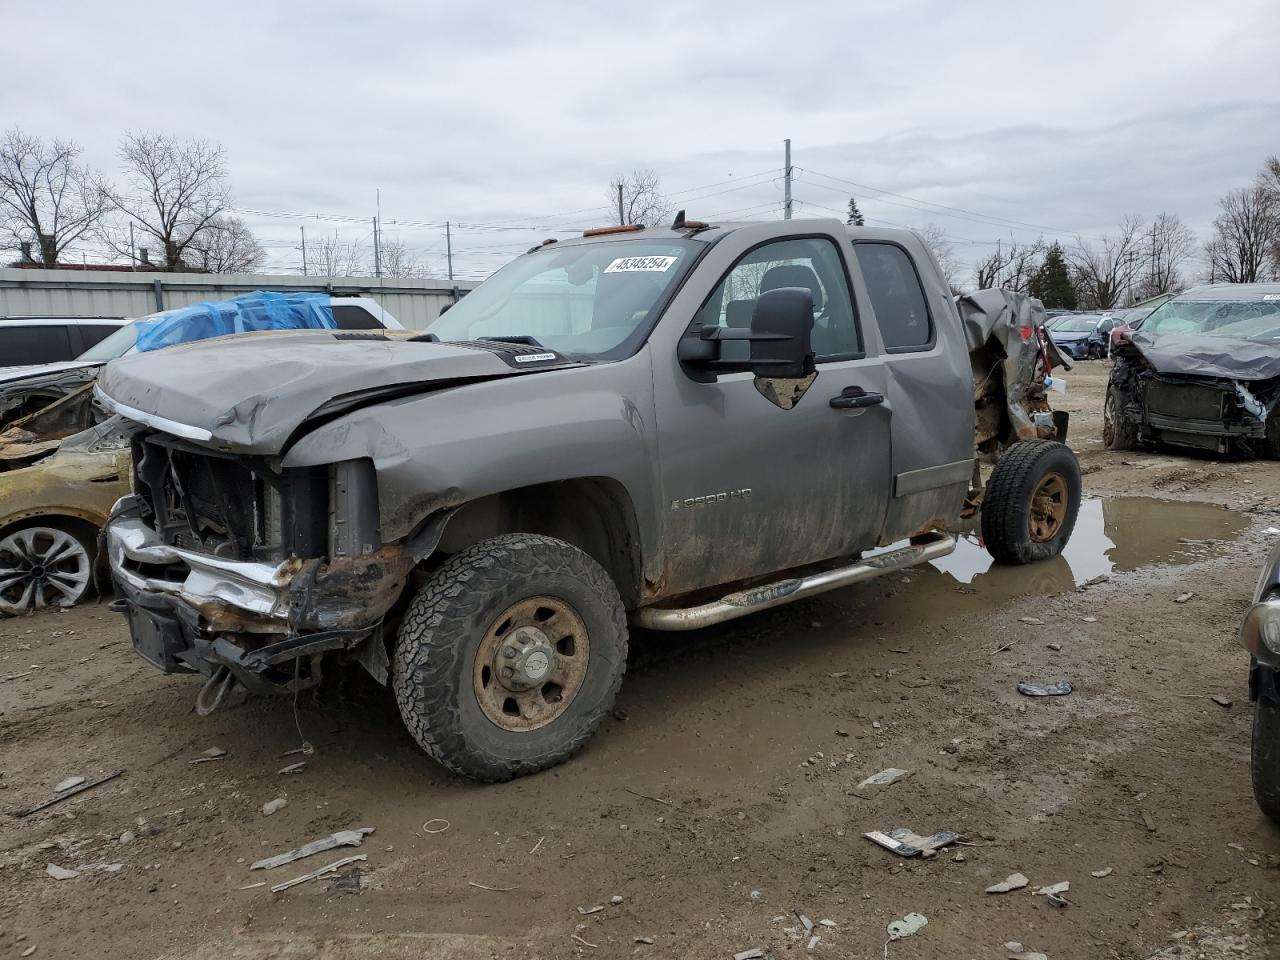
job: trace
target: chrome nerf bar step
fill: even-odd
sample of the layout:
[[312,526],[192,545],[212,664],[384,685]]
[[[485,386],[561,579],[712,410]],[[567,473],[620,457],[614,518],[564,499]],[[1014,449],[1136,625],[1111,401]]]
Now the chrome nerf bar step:
[[920,538],[917,543],[868,558],[847,566],[747,589],[701,605],[685,608],[643,608],[634,615],[634,623],[643,628],[669,631],[692,630],[724,622],[831,590],[878,577],[891,572],[915,566],[952,553],[956,548],[956,537],[936,532]]

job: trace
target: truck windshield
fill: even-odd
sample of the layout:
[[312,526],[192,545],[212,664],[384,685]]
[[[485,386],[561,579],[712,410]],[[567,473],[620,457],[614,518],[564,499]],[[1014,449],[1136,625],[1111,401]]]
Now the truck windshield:
[[1156,309],[1142,326],[1142,332],[1147,335],[1177,334],[1272,341],[1280,339],[1280,300],[1264,300],[1242,301],[1171,301]]
[[493,275],[432,324],[428,330],[444,341],[473,340],[488,337],[532,337],[543,346],[569,356],[587,359],[613,359],[633,353],[666,293],[673,288],[695,258],[701,242],[677,239],[599,242],[547,248],[519,258]]

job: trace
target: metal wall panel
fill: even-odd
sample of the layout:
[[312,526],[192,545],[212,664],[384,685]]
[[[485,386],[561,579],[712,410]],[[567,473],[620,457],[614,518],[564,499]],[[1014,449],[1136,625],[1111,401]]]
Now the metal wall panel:
[[472,281],[360,278],[329,278],[263,275],[221,275],[126,272],[107,272],[2,268],[0,272],[0,316],[137,316],[207,300],[223,299],[258,290],[291,292],[309,290],[370,296],[408,328],[422,330],[438,317],[441,309],[478,284]]

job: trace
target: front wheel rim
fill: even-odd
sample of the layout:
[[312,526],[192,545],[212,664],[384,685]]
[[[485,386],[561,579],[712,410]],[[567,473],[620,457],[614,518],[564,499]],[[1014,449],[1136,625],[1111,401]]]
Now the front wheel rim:
[[87,550],[78,539],[65,531],[50,527],[29,527],[14,532],[0,539],[0,611],[12,615],[49,606],[69,607],[79,601],[87,591],[90,582],[92,561]]
[[1037,486],[1032,496],[1029,524],[1030,537],[1033,542],[1042,543],[1051,541],[1060,533],[1067,516],[1069,497],[1069,489],[1065,478],[1061,473],[1054,472],[1046,475]]
[[558,598],[540,596],[518,601],[496,617],[477,647],[473,670],[473,689],[478,705],[491,722],[507,732],[522,733],[543,727],[562,716],[581,689],[586,676],[590,650],[586,625],[570,604]]

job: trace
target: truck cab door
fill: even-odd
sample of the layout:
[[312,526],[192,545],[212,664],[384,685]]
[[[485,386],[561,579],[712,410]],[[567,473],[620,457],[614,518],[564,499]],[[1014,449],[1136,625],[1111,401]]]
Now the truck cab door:
[[[767,290],[806,286],[814,296],[816,376],[806,383],[762,381],[749,372],[710,375],[681,364],[669,339],[660,348],[669,355],[654,358],[661,487],[663,491],[664,563],[660,594],[670,595],[773,573],[807,563],[850,554],[876,545],[887,509],[890,483],[890,411],[882,362],[865,351],[848,280],[849,244],[830,234],[787,235],[772,227],[739,229],[715,245],[696,273],[705,278],[696,301],[686,295],[678,332],[684,336],[705,324],[735,327],[748,326],[757,298]],[[740,340],[722,343],[723,359],[747,359],[749,345]]]
[[907,233],[900,241],[858,240],[852,243],[857,269],[854,279],[862,316],[868,317],[869,335],[879,342],[889,401],[893,408],[891,471],[892,495],[882,536],[886,542],[897,542],[925,530],[942,528],[959,516],[972,478],[974,455],[974,418],[973,379],[967,346],[948,286],[919,239]]

